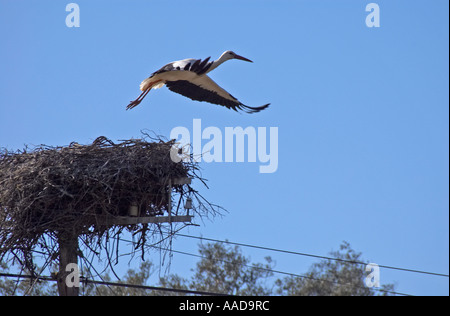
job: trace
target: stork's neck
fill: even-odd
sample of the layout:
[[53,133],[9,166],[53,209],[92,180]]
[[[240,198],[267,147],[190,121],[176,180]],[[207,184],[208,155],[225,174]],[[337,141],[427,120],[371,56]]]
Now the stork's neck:
[[213,70],[226,61],[230,59],[226,54],[226,52],[225,52],[216,60],[215,60],[211,66],[208,71],[209,72]]

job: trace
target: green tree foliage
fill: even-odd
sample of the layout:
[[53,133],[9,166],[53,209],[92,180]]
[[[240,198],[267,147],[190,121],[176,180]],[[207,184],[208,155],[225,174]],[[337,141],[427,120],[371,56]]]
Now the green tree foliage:
[[176,275],[165,278],[161,278],[160,282],[163,287],[190,289],[200,291],[233,295],[247,295],[251,296],[264,295],[270,295],[271,291],[265,284],[266,279],[274,274],[271,271],[273,265],[270,257],[265,257],[266,263],[250,264],[250,258],[243,256],[241,249],[237,246],[232,247],[219,243],[199,244],[199,252],[202,258],[197,264],[191,279],[187,280]]
[[322,260],[321,262],[313,264],[309,271],[304,278],[288,277],[276,281],[278,288],[276,293],[280,295],[319,296],[362,296],[389,295],[389,292],[394,290],[393,284],[384,285],[377,291],[364,285],[364,281],[367,275],[364,269],[364,265],[354,263],[364,262],[362,258],[362,254],[353,250],[348,242],[343,242],[340,247],[341,250],[330,252],[330,256],[339,260]]
[[[120,286],[104,285],[88,284],[84,290],[85,291],[81,291],[81,295],[92,296],[143,296],[150,295],[153,293],[149,290],[138,288]],[[104,276],[101,277],[102,281],[123,284],[143,285],[147,285],[149,279],[151,275],[153,267],[152,263],[147,261],[143,261],[140,265],[139,270],[129,269],[126,274],[122,277],[120,281],[113,281],[107,272]]]

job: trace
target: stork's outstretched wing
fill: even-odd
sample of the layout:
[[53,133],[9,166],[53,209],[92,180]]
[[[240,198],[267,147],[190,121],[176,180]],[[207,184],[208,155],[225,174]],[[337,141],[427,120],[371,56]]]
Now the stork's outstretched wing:
[[172,91],[180,94],[193,100],[199,101],[203,101],[227,107],[228,109],[232,109],[236,111],[241,110],[248,113],[256,113],[266,108],[270,105],[268,104],[258,107],[254,107],[246,106],[214,82],[211,78],[206,75],[202,75],[191,81],[184,80],[170,81],[166,81],[166,86]]
[[209,70],[213,63],[209,61],[210,57],[203,60],[199,59],[193,59],[191,58],[169,63],[152,74],[150,77],[166,72],[174,71],[178,70],[191,71],[197,74],[197,75],[201,75],[205,73]]

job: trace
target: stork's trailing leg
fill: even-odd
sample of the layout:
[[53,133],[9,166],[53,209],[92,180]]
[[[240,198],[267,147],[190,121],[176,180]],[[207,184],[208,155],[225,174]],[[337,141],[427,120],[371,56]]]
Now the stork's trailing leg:
[[148,88],[148,89],[142,92],[136,100],[130,102],[126,109],[128,110],[133,108],[140,104],[140,103],[150,91],[151,89],[152,88]]
[[[155,85],[159,84],[162,80],[158,80],[148,84],[146,87],[142,87],[142,83],[141,86],[141,90],[143,90],[143,91],[136,100],[130,102],[126,109],[128,110],[133,108],[140,104],[140,103]],[[148,80],[147,78],[146,80]]]

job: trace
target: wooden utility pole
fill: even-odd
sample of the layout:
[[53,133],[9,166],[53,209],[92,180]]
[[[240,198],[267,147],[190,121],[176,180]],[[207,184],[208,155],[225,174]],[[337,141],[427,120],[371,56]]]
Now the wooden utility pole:
[[[58,232],[59,256],[59,271],[57,275],[57,281],[58,291],[60,296],[79,296],[79,279],[80,277],[78,267],[78,234],[72,231],[67,232]],[[191,222],[193,216],[189,215],[179,216],[172,216],[172,205],[171,201],[172,185],[182,185],[191,183],[191,178],[175,178],[169,180],[168,189],[168,216],[145,216],[141,217],[127,216],[97,216],[97,223],[101,223],[106,226],[117,225],[133,225],[143,223],[162,223],[185,222]]]
[[60,296],[78,296],[79,292],[79,274],[77,263],[78,265],[78,235],[74,233],[60,232],[58,236],[59,252],[59,272],[57,275],[57,279],[58,291]]

